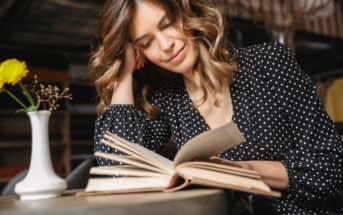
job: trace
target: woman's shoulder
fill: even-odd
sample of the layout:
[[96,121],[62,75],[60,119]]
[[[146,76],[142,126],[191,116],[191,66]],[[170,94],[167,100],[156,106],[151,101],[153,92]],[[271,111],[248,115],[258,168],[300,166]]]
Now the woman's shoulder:
[[[262,63],[267,59],[276,59],[276,57],[282,55],[292,55],[291,52],[288,47],[276,41],[270,41],[259,44],[253,45],[246,47],[238,49],[237,48],[238,58],[238,62],[243,63],[247,60],[254,61],[257,63]],[[271,58],[271,56],[275,56],[274,55],[276,56],[275,58]]]
[[261,75],[267,75],[274,74],[287,71],[294,70],[293,72],[298,72],[299,67],[294,56],[292,52],[289,48],[282,44],[276,41],[269,41],[264,43],[250,46],[243,48],[237,49],[239,70],[244,73],[254,72],[254,76],[257,71]]
[[309,87],[312,86],[312,82],[310,78],[307,74],[303,72],[292,52],[289,48],[282,44],[275,41],[265,42],[266,43],[251,46],[238,50],[239,56],[239,68],[240,72],[237,75],[237,79],[241,79],[260,80],[267,80],[270,84],[279,89],[285,85],[287,89],[291,85],[300,85],[304,83]]

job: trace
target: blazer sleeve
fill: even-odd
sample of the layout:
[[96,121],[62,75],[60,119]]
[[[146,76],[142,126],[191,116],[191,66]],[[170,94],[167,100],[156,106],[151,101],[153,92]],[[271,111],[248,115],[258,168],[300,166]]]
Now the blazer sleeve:
[[269,79],[269,85],[274,93],[278,95],[278,104],[286,118],[292,135],[292,147],[285,152],[281,160],[287,171],[289,182],[288,188],[283,193],[296,193],[295,198],[304,199],[312,202],[317,202],[319,205],[328,206],[327,203],[334,202],[342,195],[343,185],[342,174],[343,176],[343,167],[342,163],[343,153],[343,147],[342,140],[337,131],[332,120],[328,116],[320,100],[317,96],[315,88],[311,80],[306,74],[302,72],[292,53],[288,48],[281,44],[276,42],[272,42],[262,48],[261,53],[261,65],[264,69],[265,74]]

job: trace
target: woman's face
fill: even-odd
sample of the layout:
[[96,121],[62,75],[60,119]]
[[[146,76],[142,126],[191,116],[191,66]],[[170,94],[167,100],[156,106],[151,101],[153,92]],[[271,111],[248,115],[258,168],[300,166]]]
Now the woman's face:
[[192,71],[197,58],[196,50],[191,40],[183,33],[168,18],[164,9],[148,1],[142,1],[138,4],[130,25],[130,38],[138,48],[145,56],[149,60],[158,66],[162,68],[176,73],[180,73],[186,76],[191,74]]

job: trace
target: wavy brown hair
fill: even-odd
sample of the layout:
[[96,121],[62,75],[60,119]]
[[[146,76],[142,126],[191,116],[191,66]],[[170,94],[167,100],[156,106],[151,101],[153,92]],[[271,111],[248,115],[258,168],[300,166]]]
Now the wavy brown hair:
[[[237,69],[237,57],[232,47],[227,38],[226,25],[222,16],[217,7],[220,2],[213,0],[149,0],[165,9],[167,15],[180,29],[188,34],[193,35],[189,38],[193,41],[198,52],[198,58],[194,66],[193,74],[193,78],[197,86],[201,88],[203,92],[203,97],[195,105],[201,105],[207,98],[207,88],[212,88],[215,92],[215,105],[218,106],[223,98],[224,92],[234,77],[234,73]],[[105,110],[110,104],[112,95],[119,77],[122,73],[125,62],[125,49],[129,42],[129,28],[130,22],[139,1],[150,1],[148,0],[108,0],[105,4],[100,16],[98,36],[98,46],[92,54],[89,64],[89,70],[92,77],[95,81],[96,88],[100,99],[97,109],[98,114]],[[150,62],[148,62],[145,67],[134,73],[134,92],[135,106],[145,111],[148,116],[155,116],[159,111],[159,107],[153,107],[149,102],[147,98],[149,87],[154,83],[166,83],[177,76],[170,72],[158,67]]]

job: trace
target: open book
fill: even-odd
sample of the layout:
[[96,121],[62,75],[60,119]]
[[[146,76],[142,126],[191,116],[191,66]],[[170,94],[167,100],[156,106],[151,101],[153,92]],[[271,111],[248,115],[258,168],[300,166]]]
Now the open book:
[[[233,122],[231,122],[218,128],[204,132],[188,141],[178,152],[173,161],[166,158],[137,144],[130,142],[111,133],[107,132],[101,142],[106,145],[122,152],[127,155],[118,155],[99,152],[94,152],[96,156],[122,163],[125,165],[109,166],[101,166],[91,168],[90,173],[94,175],[121,176],[116,178],[111,177],[103,178],[93,178],[89,179],[88,184],[84,192],[79,193],[78,195],[90,195],[116,193],[143,192],[148,191],[172,191],[181,189],[190,184],[201,185],[211,187],[224,188],[265,195],[279,197],[280,193],[272,190],[263,182],[257,172],[240,168],[206,161],[211,157],[216,155],[241,143],[245,140],[242,134]],[[192,161],[195,159],[200,161]]]

